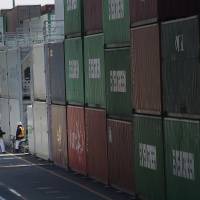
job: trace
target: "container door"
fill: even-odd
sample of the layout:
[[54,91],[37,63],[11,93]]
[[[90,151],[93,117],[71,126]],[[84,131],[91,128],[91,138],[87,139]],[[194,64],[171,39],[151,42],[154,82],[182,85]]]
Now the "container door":
[[34,124],[35,142],[35,149],[36,155],[44,159],[49,159],[49,143],[48,130],[47,111],[47,104],[44,102],[34,102],[33,112],[34,114]]

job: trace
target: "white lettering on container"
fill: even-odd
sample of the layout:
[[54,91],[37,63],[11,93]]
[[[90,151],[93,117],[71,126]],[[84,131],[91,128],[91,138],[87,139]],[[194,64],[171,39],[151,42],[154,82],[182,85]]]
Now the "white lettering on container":
[[101,71],[100,67],[101,69],[100,59],[98,58],[94,58],[96,59],[89,59],[89,79],[100,79],[101,77]]
[[126,85],[126,71],[110,71],[110,88],[111,92],[118,92],[125,93],[127,92]]
[[177,35],[175,39],[175,47],[177,52],[181,52],[184,51],[184,35],[183,34],[181,35]]
[[77,1],[79,0],[67,0],[67,11],[70,11],[78,9],[77,8],[78,1],[77,3]]
[[148,145],[149,144],[144,144],[140,143],[139,146],[139,163],[141,167],[143,167],[153,170],[157,170],[157,159],[156,146]]
[[69,78],[72,79],[79,79],[79,61],[77,60],[70,60],[69,63]]
[[174,150],[172,150],[173,168],[173,175],[176,176],[191,180],[195,180],[195,176],[194,161],[194,154],[186,152]]
[[124,8],[124,0],[108,0],[109,16],[109,20],[112,20],[124,18],[125,14],[124,11],[125,13]]

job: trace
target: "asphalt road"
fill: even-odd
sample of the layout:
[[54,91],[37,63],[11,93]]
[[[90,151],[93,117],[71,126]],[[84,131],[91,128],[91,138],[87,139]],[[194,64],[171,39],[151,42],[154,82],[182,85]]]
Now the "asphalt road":
[[133,197],[127,194],[121,192],[90,179],[80,175],[71,172],[67,172],[64,170],[57,167],[50,163],[36,158],[29,155],[20,155],[6,154],[4,155],[0,154],[0,200],[127,200],[134,199]]

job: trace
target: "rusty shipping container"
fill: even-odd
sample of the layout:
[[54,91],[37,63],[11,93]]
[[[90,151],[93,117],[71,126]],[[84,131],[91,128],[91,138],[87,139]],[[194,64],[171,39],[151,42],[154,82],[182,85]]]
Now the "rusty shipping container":
[[67,136],[66,117],[66,106],[55,105],[51,105],[51,131],[52,137],[51,135],[52,141],[52,154],[53,160],[55,164],[64,168],[67,168],[68,161],[67,150]]
[[54,13],[55,9],[55,5],[53,4],[47,4],[41,7],[41,12],[42,16],[44,14],[50,13]]
[[103,27],[102,20],[102,0],[85,0],[84,3],[84,27],[85,33],[86,35],[91,34],[102,32]]
[[138,0],[130,0],[130,4],[131,22],[132,26],[136,26],[138,25],[151,23],[157,21],[166,21],[171,19],[175,19],[185,17],[191,16],[199,13],[200,4],[199,0],[147,0],[142,0],[144,1]]
[[130,122],[108,119],[107,122],[108,145],[108,151],[109,173],[109,180],[110,184],[125,191],[127,191],[131,193],[134,192],[135,188],[134,164],[134,152],[132,123]]
[[6,16],[7,16],[7,32],[16,32],[18,28],[22,28],[23,26],[23,22],[25,19],[29,19],[35,17],[37,17],[41,15],[41,6],[39,5],[33,5],[29,6],[18,6],[14,8],[10,11],[8,12]]
[[132,62],[133,92],[132,91],[133,97],[133,107],[137,113],[157,114],[161,114],[161,85],[160,62],[160,47],[159,28],[159,24],[155,24],[132,29],[131,34],[132,32],[132,56],[131,54]]
[[86,148],[85,129],[85,114],[84,107],[68,106],[67,109],[67,115],[68,135],[68,148],[69,166],[70,168],[75,171],[82,174],[86,174]]
[[88,176],[96,179],[101,182],[106,183],[108,183],[108,165],[107,148],[107,144],[106,123],[106,111],[104,110],[94,109],[88,108],[85,110],[86,122],[86,136],[87,156],[87,168]]

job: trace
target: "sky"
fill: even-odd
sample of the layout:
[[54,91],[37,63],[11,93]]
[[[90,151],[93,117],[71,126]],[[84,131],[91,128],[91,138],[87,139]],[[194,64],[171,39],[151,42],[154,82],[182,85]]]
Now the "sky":
[[[15,0],[15,4],[18,5],[23,5],[42,4],[40,5],[50,4],[54,3],[55,0]],[[12,8],[12,4],[13,0],[0,0],[0,9],[3,9]]]

